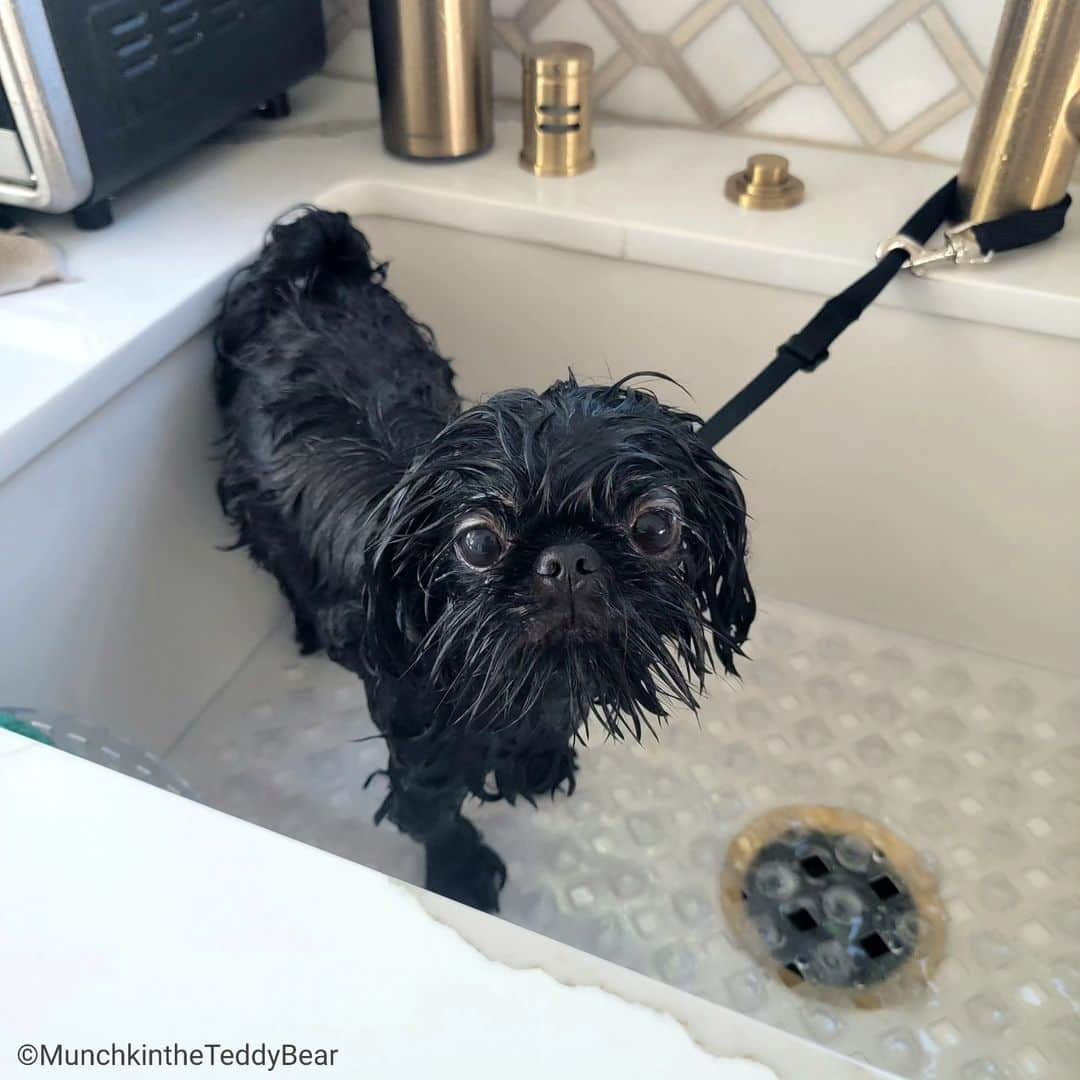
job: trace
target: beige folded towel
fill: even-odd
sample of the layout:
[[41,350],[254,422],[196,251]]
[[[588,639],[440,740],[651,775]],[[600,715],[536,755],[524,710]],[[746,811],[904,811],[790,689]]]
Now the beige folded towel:
[[0,295],[31,289],[39,285],[64,280],[66,276],[62,254],[55,245],[31,234],[20,226],[0,231]]

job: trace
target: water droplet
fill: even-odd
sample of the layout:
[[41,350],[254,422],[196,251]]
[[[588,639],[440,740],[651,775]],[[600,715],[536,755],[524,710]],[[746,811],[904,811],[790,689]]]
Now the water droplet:
[[1003,711],[1016,715],[1027,713],[1034,707],[1037,699],[1032,689],[1025,682],[1014,678],[998,686],[992,694],[992,700],[995,706]]
[[697,973],[698,963],[694,954],[685,946],[678,944],[671,944],[658,949],[654,955],[654,961],[660,977],[669,984],[681,985],[689,981]]
[[825,890],[822,897],[822,906],[826,918],[848,925],[861,917],[864,910],[863,903],[854,889],[844,885],[836,885]]
[[733,1007],[744,1013],[753,1013],[765,1003],[767,996],[765,978],[759,969],[749,969],[725,979],[725,984]]
[[770,861],[760,865],[754,872],[754,883],[756,887],[762,894],[771,899],[787,899],[794,895],[799,885],[799,877],[791,867],[778,861]]
[[873,848],[866,840],[857,835],[851,834],[842,837],[835,843],[834,850],[837,858],[841,865],[854,872],[861,872],[870,864],[873,854]]
[[852,960],[843,944],[836,940],[826,940],[814,947],[811,951],[806,970],[806,976],[816,982],[833,986],[846,986],[850,984],[854,968]]
[[962,1080],[1008,1080],[1008,1076],[997,1063],[989,1059],[981,1058],[967,1063],[961,1070]]
[[979,1029],[988,1034],[998,1034],[1013,1022],[1014,1016],[1002,998],[994,994],[979,994],[969,1000],[966,1005],[967,1012],[972,1021]]
[[1051,969],[1052,982],[1057,992],[1075,1002],[1080,1002],[1080,956],[1062,958],[1054,962]]
[[802,1010],[803,1021],[807,1029],[816,1040],[823,1042],[828,1042],[835,1038],[843,1028],[843,1023],[834,1013],[822,1006],[813,1006]]
[[929,678],[929,684],[934,691],[942,695],[957,696],[969,692],[973,686],[971,675],[963,668],[955,666],[947,666],[936,669]]
[[872,768],[877,768],[887,765],[894,756],[894,752],[888,742],[879,733],[865,737],[855,744],[856,754],[865,765]]
[[918,1038],[914,1032],[906,1028],[897,1028],[885,1033],[880,1040],[886,1063],[893,1069],[908,1073],[923,1063],[924,1054]]
[[978,894],[980,902],[987,911],[1003,911],[1014,907],[1019,898],[1019,893],[1006,876],[999,872],[986,875],[979,883]]
[[764,944],[772,951],[778,949],[786,939],[784,933],[774,921],[766,916],[758,914],[753,918],[754,924]]
[[891,929],[900,943],[910,948],[914,948],[918,942],[921,931],[921,919],[916,911],[911,910],[901,913],[893,920]]
[[986,971],[998,970],[1008,965],[1013,957],[1013,945],[1006,939],[993,931],[974,937],[972,944],[973,953],[978,964]]

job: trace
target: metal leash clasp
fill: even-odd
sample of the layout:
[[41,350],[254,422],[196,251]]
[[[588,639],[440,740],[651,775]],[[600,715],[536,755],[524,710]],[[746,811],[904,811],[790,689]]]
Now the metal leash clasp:
[[908,257],[901,269],[907,269],[917,276],[922,276],[930,269],[941,264],[960,265],[974,265],[987,263],[993,258],[994,252],[983,252],[970,223],[963,223],[945,230],[943,248],[927,248],[903,233],[891,236],[878,245],[875,258],[879,261],[894,250],[904,251]]

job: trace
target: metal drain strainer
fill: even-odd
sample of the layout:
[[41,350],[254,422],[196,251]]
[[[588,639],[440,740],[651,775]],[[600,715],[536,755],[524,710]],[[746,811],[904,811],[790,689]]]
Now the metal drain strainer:
[[784,983],[872,1008],[907,996],[924,984],[942,957],[946,921],[931,872],[912,847],[877,822],[854,812],[819,806],[782,807],[755,820],[732,841],[723,873],[722,897],[727,917],[746,947],[776,971]]

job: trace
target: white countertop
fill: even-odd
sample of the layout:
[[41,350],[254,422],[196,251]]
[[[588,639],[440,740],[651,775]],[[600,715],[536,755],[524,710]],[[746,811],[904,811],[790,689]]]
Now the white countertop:
[[0,298],[0,482],[210,322],[214,316],[229,275],[252,255],[271,220],[290,207],[311,200],[364,166],[363,130],[377,125],[377,104],[371,87],[316,78],[295,92],[296,113],[284,121],[252,120],[116,199],[114,225],[95,233],[79,232],[66,217],[22,214],[25,223],[63,248],[71,281]]
[[[770,1027],[498,920],[404,886],[382,875],[9,732],[0,731],[0,857],[4,915],[0,930],[0,970],[7,992],[0,1014],[0,1076],[21,1076],[15,1057],[62,1045],[70,1050],[120,1047],[207,1049],[207,1044],[335,1051],[332,1067],[279,1069],[287,1075],[456,1079],[496,1073],[524,1080],[679,1077],[683,1080],[848,1080],[883,1075]],[[248,1075],[245,1069],[206,1066],[151,1070],[152,1075],[204,1077]],[[72,1069],[38,1067],[25,1075],[74,1075]],[[128,1076],[131,1068],[97,1067],[94,1076]]]
[[[343,203],[382,214],[824,294],[840,289],[871,264],[873,249],[949,176],[948,166],[678,129],[601,125],[595,134],[599,165],[574,181],[538,180],[518,167],[519,124],[512,118],[499,122],[494,152],[453,165],[416,165],[389,157],[381,148],[372,86],[318,76],[294,92],[295,113],[287,121],[249,121],[117,199],[115,225],[97,233],[78,233],[67,220],[27,215],[27,222],[61,244],[74,281],[0,298],[0,481],[211,321],[229,274],[250,257],[270,220],[298,202]],[[1029,251],[1010,254],[985,267],[936,271],[928,280],[901,275],[878,303],[1080,339],[1080,228],[1074,223],[1058,238]],[[722,198],[723,181],[752,151],[784,151],[807,186],[807,201],[794,211],[766,214],[741,211]],[[797,327],[782,327],[777,341]]]

